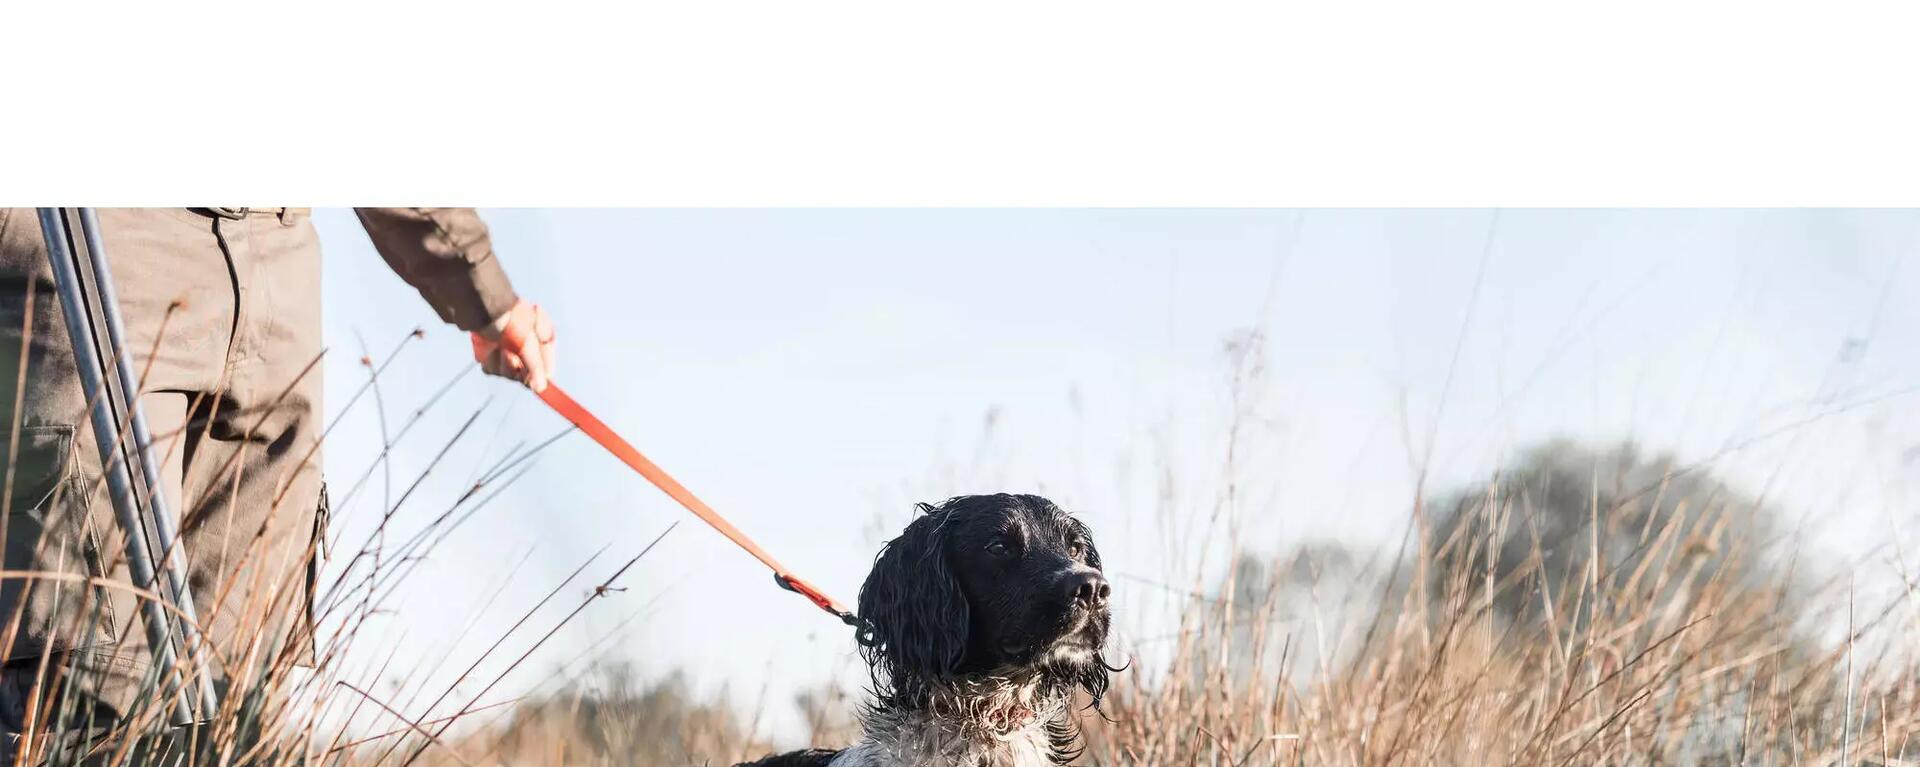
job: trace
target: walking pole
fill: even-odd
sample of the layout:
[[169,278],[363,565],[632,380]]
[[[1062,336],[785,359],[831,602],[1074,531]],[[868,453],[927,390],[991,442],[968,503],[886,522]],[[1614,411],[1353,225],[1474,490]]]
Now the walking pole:
[[[217,710],[219,700],[205,661],[209,651],[200,638],[184,564],[146,421],[138,400],[138,387],[124,343],[118,307],[93,210],[40,208],[38,212],[81,383],[116,518],[123,533],[132,582],[169,600],[180,614],[171,614],[156,600],[142,600],[142,612],[152,660],[174,699],[172,722],[189,726]],[[188,657],[190,680],[179,679],[177,660],[183,652]],[[164,585],[157,576],[156,561],[166,574]],[[138,475],[128,467],[139,466]]]
[[129,423],[137,452],[133,462],[140,467],[148,490],[139,497],[148,499],[147,512],[160,560],[182,629],[179,637],[189,652],[188,668],[195,677],[201,698],[200,718],[205,719],[218,710],[218,695],[207,663],[212,647],[203,643],[188,574],[184,545],[179,543],[170,501],[162,490],[161,465],[138,395],[140,386],[123,333],[123,325],[97,217],[92,208],[78,208],[92,278],[93,303],[99,307],[116,368],[124,409],[120,412]]

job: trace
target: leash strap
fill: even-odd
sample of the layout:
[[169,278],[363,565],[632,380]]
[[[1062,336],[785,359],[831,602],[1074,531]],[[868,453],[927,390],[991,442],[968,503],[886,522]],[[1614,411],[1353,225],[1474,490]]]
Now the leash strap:
[[772,570],[777,584],[783,589],[800,594],[847,625],[860,628],[860,622],[853,614],[817,588],[796,576],[748,537],[611,429],[558,386],[550,382],[545,391],[538,393],[540,399],[616,457],[691,512]]

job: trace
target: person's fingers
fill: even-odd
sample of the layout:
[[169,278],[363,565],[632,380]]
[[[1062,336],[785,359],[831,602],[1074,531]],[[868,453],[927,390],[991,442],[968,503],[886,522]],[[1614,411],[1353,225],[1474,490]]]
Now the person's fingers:
[[530,344],[510,354],[510,369],[514,378],[538,392],[544,390],[547,377],[537,351]]
[[475,360],[487,374],[504,376],[508,375],[512,367],[507,358],[513,353],[498,342],[487,339],[477,333],[471,334]]
[[544,310],[536,305],[535,324],[535,336],[544,376],[551,378],[555,373],[555,350],[556,332],[550,317]]
[[483,371],[491,375],[510,378],[524,381],[525,375],[525,367],[522,363],[520,356],[503,347],[494,345],[481,361]]
[[538,392],[545,390],[551,380],[554,357],[553,345],[554,333],[551,320],[540,305],[522,301],[496,322],[491,331],[472,334],[475,357],[487,374],[515,379]]
[[526,355],[521,358],[525,372],[524,382],[537,393],[544,391],[548,383],[550,374],[536,342],[535,348],[528,349]]
[[545,370],[545,374],[550,378],[556,374],[555,351],[555,346],[553,342],[549,342],[541,345],[541,354]]
[[531,387],[533,379],[533,374],[530,367],[523,364],[523,359],[515,359],[509,368],[507,377]]

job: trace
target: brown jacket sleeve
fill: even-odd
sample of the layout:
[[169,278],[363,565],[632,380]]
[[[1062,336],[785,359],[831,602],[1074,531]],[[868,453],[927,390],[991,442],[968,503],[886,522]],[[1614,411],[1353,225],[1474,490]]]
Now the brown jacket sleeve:
[[510,310],[518,298],[492,251],[488,229],[473,208],[355,208],[356,213],[379,253],[400,277],[417,289],[443,320],[469,332],[483,327]]

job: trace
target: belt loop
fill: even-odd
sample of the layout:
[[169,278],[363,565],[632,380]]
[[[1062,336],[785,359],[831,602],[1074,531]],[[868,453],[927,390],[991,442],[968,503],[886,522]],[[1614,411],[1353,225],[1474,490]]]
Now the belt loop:
[[296,209],[291,207],[281,207],[278,212],[277,217],[282,227],[290,227],[295,225],[296,219]]

